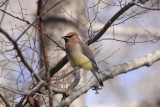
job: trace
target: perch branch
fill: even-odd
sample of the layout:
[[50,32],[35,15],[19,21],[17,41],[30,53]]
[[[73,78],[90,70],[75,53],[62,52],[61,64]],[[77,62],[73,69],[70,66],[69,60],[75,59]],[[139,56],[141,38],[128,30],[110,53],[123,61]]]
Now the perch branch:
[[[160,52],[159,50],[152,53],[151,53],[141,57],[135,59],[122,64],[117,65],[113,66],[110,68],[103,71],[102,70],[102,74],[101,76],[103,81],[110,79],[116,76],[124,73],[128,73],[128,72],[133,70],[136,69],[137,69],[144,66],[150,66],[154,63],[160,60]],[[68,97],[60,103],[58,103],[60,104],[55,106],[57,107],[63,107],[69,105],[77,98],[88,91],[90,89],[96,86],[98,86],[98,84],[97,80],[93,77],[92,78],[89,82],[81,84],[81,87],[80,85],[78,89],[77,87],[77,90],[71,92],[69,97]]]

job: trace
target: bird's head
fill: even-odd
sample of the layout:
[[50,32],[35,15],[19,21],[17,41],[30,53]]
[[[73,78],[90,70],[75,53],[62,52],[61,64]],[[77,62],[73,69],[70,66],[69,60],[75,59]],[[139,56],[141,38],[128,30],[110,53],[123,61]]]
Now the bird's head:
[[64,36],[60,37],[63,38],[65,41],[65,43],[70,42],[76,42],[80,40],[77,33],[73,32],[68,33],[66,36]]

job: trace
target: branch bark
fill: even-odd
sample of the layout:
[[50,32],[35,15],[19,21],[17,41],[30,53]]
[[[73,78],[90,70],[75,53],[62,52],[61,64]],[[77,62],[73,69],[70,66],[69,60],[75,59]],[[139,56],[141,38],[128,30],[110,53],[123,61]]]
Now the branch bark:
[[[103,81],[110,79],[116,76],[124,73],[128,73],[128,72],[133,70],[136,69],[137,69],[144,66],[150,66],[154,63],[160,60],[160,51],[158,50],[153,53],[148,54],[146,55],[135,59],[122,64],[117,65],[110,67],[112,68],[107,69],[104,71],[102,71],[102,75],[101,76]],[[77,98],[88,91],[90,89],[94,87],[98,86],[98,84],[97,80],[93,77],[92,77],[89,82],[85,83],[84,83],[80,85],[70,93],[70,95],[64,100],[57,105],[54,106],[56,107],[63,107],[69,105]]]
[[45,69],[47,78],[48,87],[49,97],[49,101],[50,107],[53,107],[53,97],[52,86],[50,76],[50,74],[48,70],[49,70],[49,63],[47,53],[46,47],[45,43],[46,45],[45,41],[44,26],[43,10],[44,6],[43,8],[43,4],[42,0],[38,0],[38,8],[37,13],[38,11],[38,15],[40,18],[39,23],[40,31],[40,35],[42,47],[43,54],[44,60]]
[[80,68],[79,67],[74,69],[76,69],[74,76],[75,74],[75,78],[73,82],[74,83],[71,83],[68,87],[68,89],[74,89],[78,84],[80,80]]

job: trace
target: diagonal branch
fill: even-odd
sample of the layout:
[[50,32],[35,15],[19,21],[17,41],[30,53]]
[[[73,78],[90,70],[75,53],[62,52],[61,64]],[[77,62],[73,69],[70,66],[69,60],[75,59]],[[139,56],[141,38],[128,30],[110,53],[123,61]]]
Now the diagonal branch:
[[41,79],[36,73],[33,69],[28,63],[25,59],[21,51],[18,46],[17,42],[5,31],[0,27],[0,32],[5,35],[5,36],[8,40],[12,42],[13,45],[15,50],[16,50],[18,55],[20,58],[22,62],[25,66],[26,68],[27,66],[27,68],[30,72],[35,78],[39,83],[41,80]]
[[65,56],[53,67],[50,71],[49,70],[50,74],[51,77],[61,69],[68,61],[67,56]]
[[23,102],[30,96],[34,95],[37,91],[39,91],[42,86],[45,85],[46,82],[42,80],[43,81],[41,81],[32,89],[27,92],[25,92],[20,94],[25,95],[23,97],[16,106],[17,107],[22,107]]
[[107,30],[115,20],[119,18],[119,16],[120,16],[130,8],[135,5],[134,2],[130,2],[122,8],[110,19],[100,31],[101,32],[97,32],[99,33],[93,36],[92,37],[92,38],[87,41],[88,46],[89,45],[97,41]]
[[9,103],[8,103],[2,94],[0,92],[0,97],[4,103],[5,103],[6,107],[10,107]]
[[[4,11],[8,10],[7,9],[7,5],[8,7],[9,0],[6,0],[0,7],[4,5],[5,3]],[[0,22],[0,26],[1,26],[5,16],[5,13],[2,13],[1,19]]]
[[[128,72],[133,70],[136,69],[137,69],[144,66],[150,66],[154,63],[160,60],[160,50],[159,50],[152,53],[148,54],[144,56],[138,58],[127,62],[125,63],[113,66],[111,68],[107,69],[104,71],[102,71],[102,80],[104,81],[112,78],[116,76],[124,73],[128,73]],[[98,86],[98,83],[95,78],[92,78],[89,82],[82,84],[81,84],[80,88],[79,88],[75,91],[71,91],[73,92],[69,94],[71,95],[64,100],[58,105],[55,106],[62,107],[69,105],[77,98],[88,91],[90,89],[93,87]],[[84,86],[85,84],[85,88]]]

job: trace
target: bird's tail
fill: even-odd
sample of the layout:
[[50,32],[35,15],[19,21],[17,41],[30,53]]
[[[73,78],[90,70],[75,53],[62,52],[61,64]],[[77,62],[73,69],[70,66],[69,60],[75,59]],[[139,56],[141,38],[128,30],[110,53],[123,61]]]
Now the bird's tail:
[[92,69],[91,71],[98,81],[100,86],[103,87],[103,85],[104,87],[103,82],[100,77],[100,71],[99,73],[96,69]]

